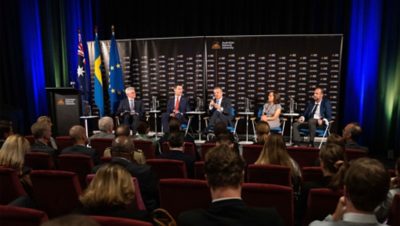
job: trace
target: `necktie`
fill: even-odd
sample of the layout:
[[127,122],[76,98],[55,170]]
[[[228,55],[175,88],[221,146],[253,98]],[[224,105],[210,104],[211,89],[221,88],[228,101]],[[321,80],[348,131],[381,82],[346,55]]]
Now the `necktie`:
[[316,103],[313,108],[310,115],[310,118],[313,118],[317,108],[318,108],[318,104]]
[[130,99],[132,100],[129,100],[129,103],[131,112],[134,112],[135,111],[134,106],[134,100]]
[[178,97],[177,96],[175,103],[175,109],[174,107],[175,111],[179,111],[180,98]]

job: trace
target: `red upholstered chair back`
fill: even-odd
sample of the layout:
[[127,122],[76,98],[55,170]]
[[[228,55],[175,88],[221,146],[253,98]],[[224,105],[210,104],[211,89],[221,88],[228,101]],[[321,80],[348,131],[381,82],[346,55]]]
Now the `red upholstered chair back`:
[[388,220],[388,224],[391,225],[396,226],[400,225],[400,194],[396,194],[394,197],[392,204],[392,206],[389,213]]
[[300,168],[307,166],[315,166],[315,164],[319,157],[319,150],[318,148],[310,147],[303,147],[299,146],[301,147],[287,147],[287,150],[290,156],[299,164]]
[[133,141],[136,148],[142,150],[147,160],[150,159],[154,159],[155,157],[155,148],[152,141],[140,140],[135,140]]
[[3,226],[39,226],[44,222],[48,220],[48,218],[45,212],[33,209],[11,206],[0,205],[0,225]]
[[[184,153],[188,155],[193,156],[195,159],[196,157],[196,147],[194,143],[190,142],[185,142],[184,145]],[[164,142],[162,145],[162,152],[166,152],[170,151],[169,148],[168,142]]]
[[93,219],[97,222],[102,226],[152,226],[152,224],[151,223],[137,220],[124,218],[111,217],[105,216],[91,216],[89,217]]
[[366,157],[368,156],[368,153],[364,151],[356,149],[350,149],[346,148],[345,151],[347,158],[348,162],[349,161],[359,158]]
[[194,170],[194,178],[196,179],[205,180],[205,175],[204,166],[205,162],[203,161],[197,161],[196,163],[195,161]]
[[160,200],[160,207],[166,209],[176,220],[181,212],[188,210],[199,208],[207,209],[211,201],[211,197],[209,189],[207,186],[206,181],[202,180],[184,179],[161,179],[159,184]]
[[283,220],[286,226],[294,226],[294,208],[293,191],[291,187],[278,185],[268,184],[244,183],[242,189],[242,198],[246,205],[256,207],[270,207],[275,208]]
[[36,170],[43,169],[54,169],[55,167],[53,157],[51,156],[47,153],[31,151],[25,154],[25,165],[30,167],[31,168]]
[[167,159],[150,159],[145,162],[149,165],[152,166],[152,169],[158,177],[159,179],[168,178],[187,178],[187,174],[186,167],[185,163],[183,161]]
[[[146,210],[146,208],[144,204],[143,198],[142,197],[141,192],[138,181],[136,177],[132,177],[132,183],[134,184],[135,192],[135,196],[136,206],[138,210]],[[90,183],[93,179],[95,175],[96,174],[88,174],[86,178],[86,181],[89,186]]]
[[33,135],[26,135],[25,137],[29,142],[31,145],[33,144],[35,140]]
[[303,221],[303,225],[307,225],[314,220],[322,220],[329,214],[334,212],[340,197],[343,195],[342,191],[334,191],[330,189],[326,188],[315,188],[311,189],[308,195],[306,213],[305,217]]
[[302,170],[302,174],[303,182],[321,181],[323,177],[323,175],[322,168],[318,166],[311,167],[311,166],[309,167],[303,167]]
[[214,143],[205,143],[201,145],[201,160],[203,160],[204,162],[206,154],[208,151],[210,149],[216,146],[216,144]]
[[102,157],[105,149],[112,146],[112,143],[113,139],[107,138],[92,138],[90,142],[91,146],[98,154],[98,156]]
[[19,180],[18,174],[16,170],[10,168],[6,168],[0,167],[0,204],[7,204],[20,196],[25,196],[27,195],[24,189]]
[[38,205],[40,209],[46,212],[50,218],[56,217],[62,215],[69,213],[80,205],[78,198],[81,193],[82,193],[77,174],[76,173],[64,171],[56,170],[33,170],[30,176],[32,181],[33,193],[33,197],[35,201]]
[[61,170],[67,171],[74,172],[77,174],[82,188],[86,188],[87,184],[86,183],[86,175],[91,173],[94,166],[93,159],[89,156],[81,154],[63,154],[59,156],[58,157],[58,168]]
[[245,160],[247,164],[254,164],[258,158],[262,150],[263,146],[264,145],[256,144],[253,144],[249,145],[243,145],[243,151],[242,155]]
[[74,142],[74,140],[69,136],[59,136],[55,138],[58,148],[59,151],[61,151],[67,147],[73,146]]
[[247,170],[247,182],[254,183],[260,183],[275,184],[287,186],[292,186],[291,178],[290,173],[290,168],[288,167],[277,165],[261,165],[249,164]]

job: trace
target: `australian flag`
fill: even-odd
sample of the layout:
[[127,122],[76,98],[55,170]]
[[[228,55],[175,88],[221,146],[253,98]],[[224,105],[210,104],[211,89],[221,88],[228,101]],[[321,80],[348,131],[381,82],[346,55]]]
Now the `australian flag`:
[[89,90],[86,73],[85,71],[86,67],[85,55],[82,42],[81,34],[78,30],[78,48],[77,52],[78,58],[77,73],[77,77],[79,89],[82,98],[83,104],[88,104],[89,98]]
[[117,43],[115,39],[115,34],[113,30],[112,33],[110,48],[109,74],[109,87],[108,89],[109,93],[111,113],[115,113],[118,107],[119,101],[125,96],[124,89],[123,76],[121,63],[120,62],[118,48]]

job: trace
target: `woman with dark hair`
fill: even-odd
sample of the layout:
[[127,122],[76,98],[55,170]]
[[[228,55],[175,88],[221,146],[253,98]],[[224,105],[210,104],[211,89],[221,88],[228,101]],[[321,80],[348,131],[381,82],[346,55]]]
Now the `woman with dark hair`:
[[270,91],[268,95],[268,100],[266,104],[264,104],[262,112],[261,119],[260,120],[268,123],[271,129],[273,129],[277,127],[280,127],[280,116],[282,107],[279,103],[280,96],[277,92],[273,91]]
[[264,144],[268,138],[268,137],[270,134],[270,128],[268,123],[263,121],[261,121],[257,123],[256,128],[256,144],[259,144],[264,145]]
[[82,208],[76,211],[82,214],[89,215],[94,215],[118,217],[135,219],[147,221],[151,221],[147,211],[137,210],[135,206],[135,191],[133,181],[130,173],[123,167],[118,164],[113,163],[109,163],[100,168],[86,190],[84,192],[79,198],[83,206]]

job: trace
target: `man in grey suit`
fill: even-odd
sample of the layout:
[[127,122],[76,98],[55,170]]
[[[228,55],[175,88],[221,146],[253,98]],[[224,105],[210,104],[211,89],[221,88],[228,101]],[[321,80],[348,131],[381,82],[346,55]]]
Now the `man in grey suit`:
[[125,91],[127,98],[120,101],[120,103],[116,113],[118,116],[122,117],[122,120],[123,124],[129,125],[132,130],[133,134],[136,134],[137,130],[137,126],[141,118],[143,118],[144,114],[143,104],[142,101],[137,99],[135,90],[133,87],[129,87],[125,89]]
[[385,199],[389,189],[390,181],[390,177],[382,163],[375,159],[365,158],[360,158],[352,162],[346,173],[344,181],[344,195],[340,198],[335,211],[332,215],[328,215],[323,221],[315,221],[310,224],[310,226],[376,226],[385,225],[378,222],[376,217],[374,214],[374,209]]

